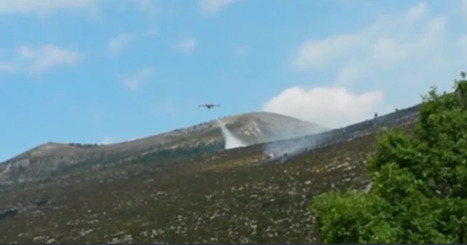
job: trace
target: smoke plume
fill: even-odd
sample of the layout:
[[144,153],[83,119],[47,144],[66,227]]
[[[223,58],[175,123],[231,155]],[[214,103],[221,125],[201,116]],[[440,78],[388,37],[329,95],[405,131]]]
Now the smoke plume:
[[310,150],[316,147],[319,141],[319,137],[301,137],[297,138],[288,140],[282,140],[271,142],[265,145],[263,150],[263,154],[267,156],[270,161],[276,160],[277,159],[281,159],[281,162],[285,161],[288,158],[296,155],[308,150]]

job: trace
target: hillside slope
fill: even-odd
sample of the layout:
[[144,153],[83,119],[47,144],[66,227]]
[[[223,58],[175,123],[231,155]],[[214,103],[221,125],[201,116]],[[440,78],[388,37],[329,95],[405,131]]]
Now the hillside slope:
[[[310,243],[320,242],[319,237],[312,231],[313,219],[309,211],[309,206],[314,196],[331,190],[352,187],[362,189],[367,187],[369,181],[365,168],[367,158],[376,148],[376,132],[383,127],[403,126],[410,133],[418,111],[418,106],[372,120],[324,133],[286,140],[253,145],[246,147],[200,155],[194,158],[181,159],[163,168],[158,161],[126,165],[65,176],[52,181],[30,184],[20,190],[0,192],[0,243],[44,243],[48,242],[71,243],[91,242],[96,243]],[[289,158],[269,160],[264,151],[275,143],[300,146]]]
[[[47,178],[52,175],[56,175],[70,169],[83,168],[95,168],[103,165],[130,162],[142,156],[153,155],[165,150],[200,148],[199,151],[210,152],[224,149],[224,140],[217,119],[202,124],[157,135],[120,143],[107,145],[91,145],[51,143],[43,144],[13,158],[0,165],[0,183],[10,183],[16,181],[24,182]],[[243,141],[247,145],[323,132],[327,129],[318,125],[282,115],[270,113],[248,113],[220,119],[232,133]]]

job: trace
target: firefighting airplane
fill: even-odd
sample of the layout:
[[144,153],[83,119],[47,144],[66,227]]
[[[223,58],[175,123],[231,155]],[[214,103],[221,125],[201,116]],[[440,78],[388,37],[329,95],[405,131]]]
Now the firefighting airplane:
[[214,107],[220,107],[220,105],[218,104],[202,104],[198,106],[201,107],[207,107],[205,108],[210,109]]

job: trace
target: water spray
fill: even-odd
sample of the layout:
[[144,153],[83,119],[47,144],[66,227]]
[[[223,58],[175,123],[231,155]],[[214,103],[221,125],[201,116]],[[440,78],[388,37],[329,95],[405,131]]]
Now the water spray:
[[224,123],[221,119],[217,119],[218,124],[221,129],[225,142],[225,150],[241,147],[244,147],[248,145],[240,139],[233,135],[230,130],[226,127]]

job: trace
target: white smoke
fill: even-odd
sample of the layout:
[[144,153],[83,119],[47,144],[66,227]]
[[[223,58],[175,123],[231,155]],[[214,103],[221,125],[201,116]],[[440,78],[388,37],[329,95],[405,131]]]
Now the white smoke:
[[281,163],[291,157],[297,155],[305,151],[310,150],[316,147],[320,137],[301,137],[292,139],[282,140],[271,142],[265,145],[263,149],[263,154],[268,157],[270,161],[278,159],[281,159]]
[[225,125],[222,121],[221,119],[217,119],[218,124],[221,129],[225,142],[225,148],[226,150],[235,148],[248,146],[248,144],[247,144],[240,139],[233,135],[230,131]]

